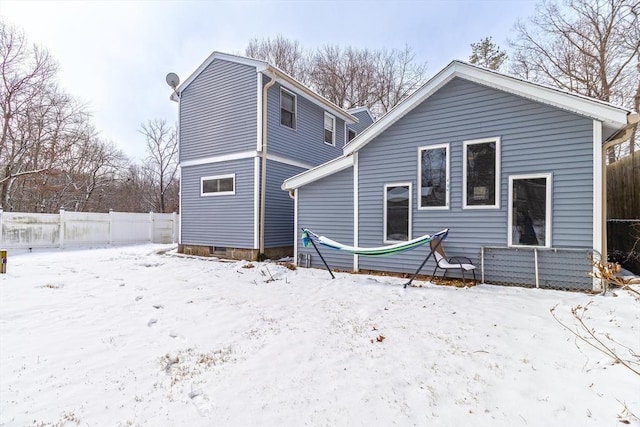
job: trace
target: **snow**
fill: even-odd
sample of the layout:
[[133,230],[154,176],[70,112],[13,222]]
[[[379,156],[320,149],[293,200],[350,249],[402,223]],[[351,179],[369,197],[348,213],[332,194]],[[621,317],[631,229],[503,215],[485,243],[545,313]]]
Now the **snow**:
[[291,269],[276,263],[229,262],[177,255],[171,247],[154,245],[78,250],[9,251],[7,274],[0,275],[0,425],[69,426],[351,425],[358,426],[426,425],[527,426],[568,425],[591,426],[640,425],[640,376],[579,340],[552,317],[550,310],[567,326],[578,328],[570,309],[589,304],[583,320],[604,342],[630,361],[640,349],[640,303],[628,292],[618,289],[606,295],[480,285],[464,289],[418,282],[421,286],[404,289],[400,278],[337,273],[334,281],[323,269]]

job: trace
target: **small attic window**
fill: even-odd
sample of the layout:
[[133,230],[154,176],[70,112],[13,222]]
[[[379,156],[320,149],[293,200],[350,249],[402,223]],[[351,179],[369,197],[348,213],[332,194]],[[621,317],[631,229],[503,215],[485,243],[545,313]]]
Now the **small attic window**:
[[352,129],[348,129],[348,142],[352,140],[356,137],[357,133],[356,131]]

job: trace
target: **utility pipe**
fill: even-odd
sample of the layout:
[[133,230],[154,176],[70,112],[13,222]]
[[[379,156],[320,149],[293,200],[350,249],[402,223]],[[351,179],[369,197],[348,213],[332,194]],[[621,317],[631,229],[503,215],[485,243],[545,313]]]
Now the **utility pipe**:
[[276,83],[276,75],[270,75],[265,72],[264,74],[272,80],[263,86],[262,99],[262,135],[261,158],[261,182],[260,205],[259,255],[264,254],[265,238],[266,193],[266,177],[267,155],[267,101],[268,89]]

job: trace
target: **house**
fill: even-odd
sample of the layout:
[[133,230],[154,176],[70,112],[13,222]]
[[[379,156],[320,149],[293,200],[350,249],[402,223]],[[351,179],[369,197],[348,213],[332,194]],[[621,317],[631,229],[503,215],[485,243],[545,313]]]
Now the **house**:
[[[408,240],[446,228],[451,230],[445,245],[448,253],[469,256],[481,271],[483,282],[545,287],[591,289],[597,285],[589,276],[591,250],[606,253],[604,162],[604,148],[623,141],[639,114],[609,104],[505,75],[455,60],[413,94],[346,145],[341,156],[315,168],[285,180],[282,187],[295,198],[295,229],[303,227],[342,243],[359,247],[375,247]],[[382,258],[369,258],[326,249],[322,252],[330,265],[344,270],[413,273],[428,253],[428,245],[422,249]],[[296,242],[295,255],[310,256],[310,266],[323,267],[312,247],[304,248]],[[422,272],[429,275],[435,265],[430,261]]]
[[355,109],[352,114],[325,99],[277,68],[266,62],[214,51],[189,78],[176,88],[171,98],[179,103],[179,149],[181,218],[179,252],[205,255],[213,254],[236,259],[257,259],[259,254],[274,257],[292,254],[294,237],[293,226],[293,200],[279,189],[283,180],[341,155],[350,133],[354,137],[373,121],[366,109]]

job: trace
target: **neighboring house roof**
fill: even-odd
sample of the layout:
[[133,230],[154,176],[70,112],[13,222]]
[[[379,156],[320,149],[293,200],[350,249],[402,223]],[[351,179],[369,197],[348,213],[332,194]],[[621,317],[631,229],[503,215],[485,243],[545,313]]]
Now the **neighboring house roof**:
[[453,61],[427,82],[423,86],[369,127],[345,146],[341,157],[286,180],[282,186],[282,190],[292,190],[334,173],[345,168],[346,160],[340,162],[339,159],[350,159],[350,166],[353,162],[351,154],[359,150],[427,99],[454,78],[460,78],[549,105],[603,122],[602,130],[603,142],[616,137],[619,133],[637,121],[637,114],[630,110],[591,98],[506,75],[459,61]]
[[256,71],[262,73],[271,78],[275,76],[276,80],[284,86],[300,94],[304,94],[306,98],[344,120],[349,124],[354,123],[358,123],[358,119],[345,110],[310,89],[283,71],[265,61],[214,51],[184,82],[177,87],[175,93],[178,97],[214,60],[218,59],[251,66],[256,68]]
[[361,106],[363,107],[359,107],[348,109],[347,111],[351,114],[355,114],[361,112],[366,112],[370,118],[372,122],[375,122],[375,118],[369,108],[365,106]]

